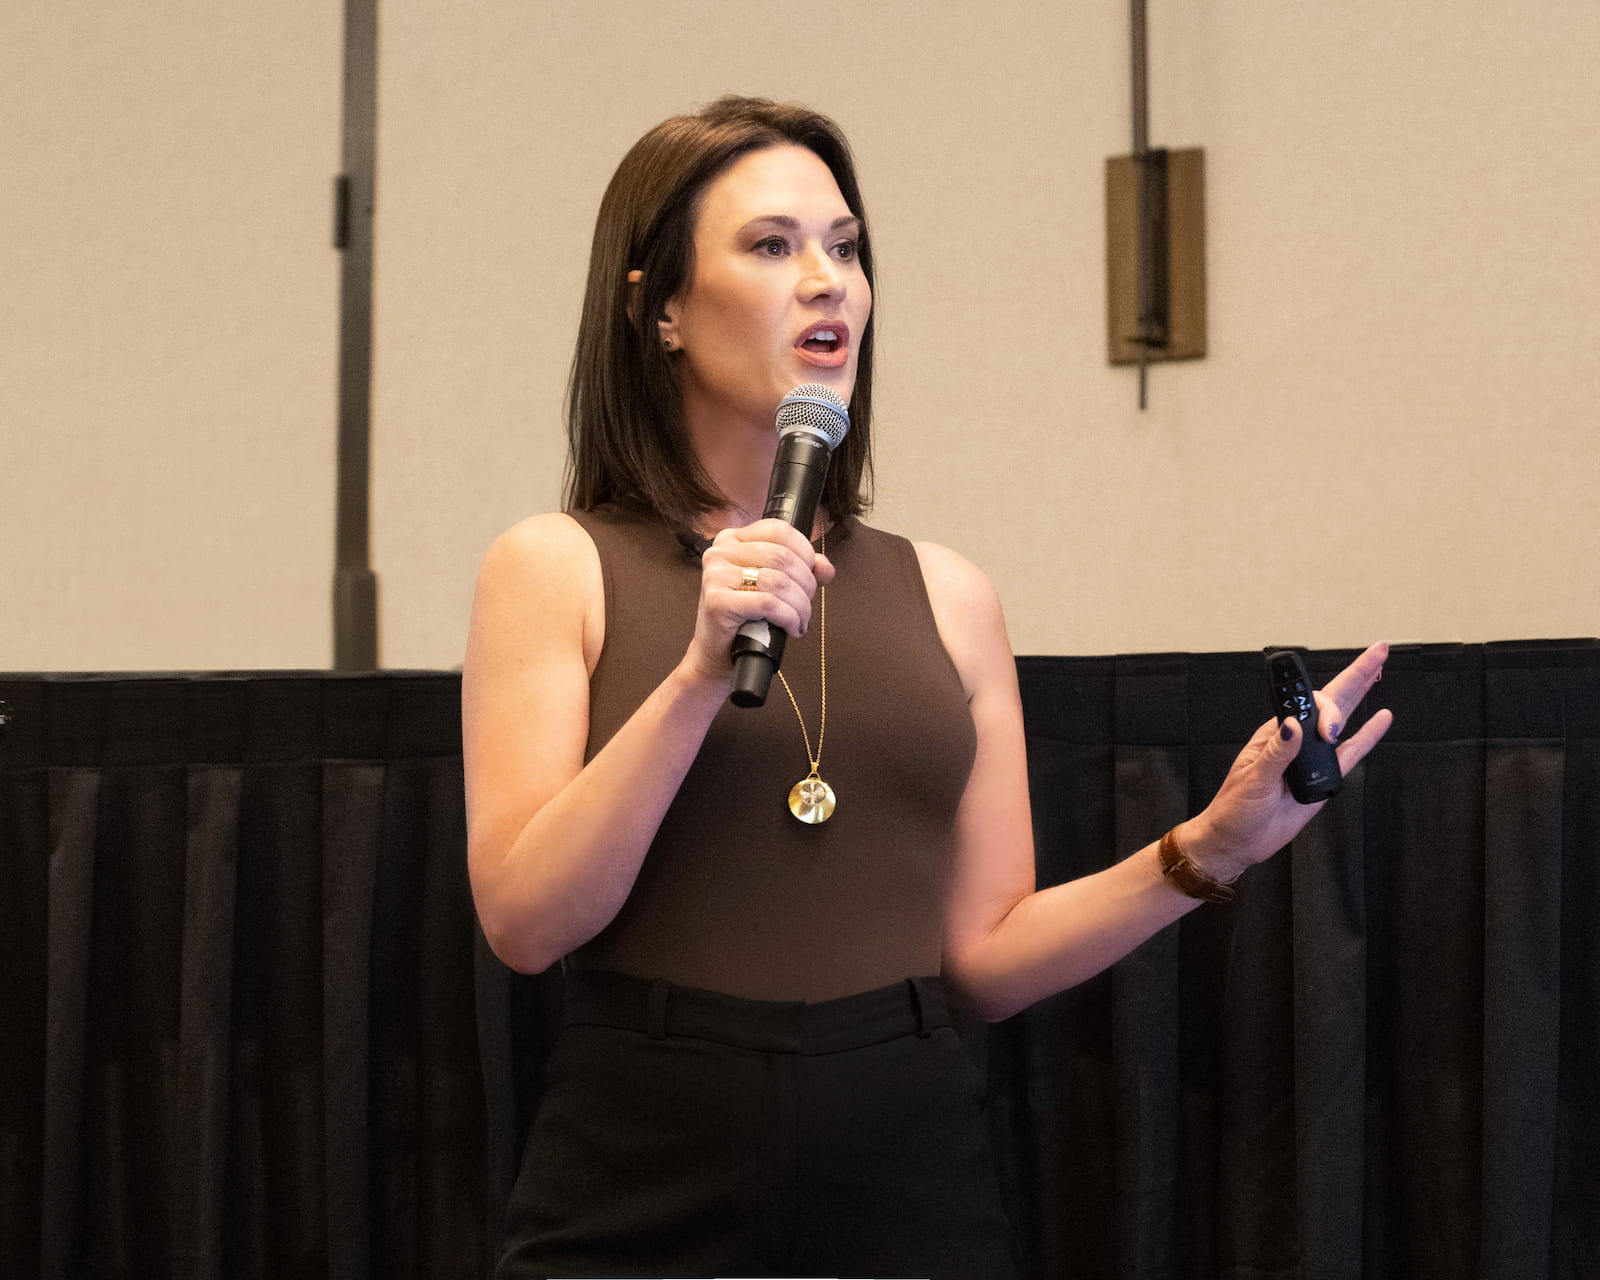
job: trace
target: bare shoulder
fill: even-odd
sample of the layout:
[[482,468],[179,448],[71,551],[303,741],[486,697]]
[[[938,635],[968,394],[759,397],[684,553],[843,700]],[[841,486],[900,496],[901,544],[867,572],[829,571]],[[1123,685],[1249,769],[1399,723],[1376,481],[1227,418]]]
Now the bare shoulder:
[[598,570],[598,554],[589,535],[572,517],[564,513],[545,513],[524,518],[497,537],[486,553],[480,573],[496,577],[531,573],[543,575],[564,570],[580,569],[589,561]]
[[484,630],[515,636],[519,646],[528,642],[531,632],[573,635],[576,627],[585,654],[598,653],[603,616],[603,581],[598,551],[588,533],[567,514],[551,513],[527,517],[501,534],[490,546],[483,559],[478,576],[469,646],[496,637],[483,635]]
[[1010,668],[1011,653],[1000,599],[988,577],[969,560],[949,548],[930,542],[913,542],[939,633],[970,695],[991,676],[994,667]]
[[918,541],[913,543],[925,580],[931,593],[937,590],[943,595],[952,597],[952,603],[982,604],[991,603],[998,608],[998,597],[986,575],[972,562],[952,549],[933,542]]

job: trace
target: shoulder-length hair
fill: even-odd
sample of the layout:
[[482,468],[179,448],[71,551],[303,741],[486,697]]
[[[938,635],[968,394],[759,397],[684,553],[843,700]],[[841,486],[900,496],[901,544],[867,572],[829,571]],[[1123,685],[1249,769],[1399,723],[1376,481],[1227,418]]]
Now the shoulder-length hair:
[[[569,450],[563,503],[570,509],[591,509],[611,502],[644,509],[677,523],[727,504],[689,446],[675,361],[661,346],[655,321],[691,278],[695,221],[706,185],[746,153],[791,143],[810,149],[828,166],[850,210],[862,225],[858,261],[875,293],[875,275],[865,212],[848,144],[837,124],[808,108],[727,95],[696,114],[672,117],[647,132],[623,158],[606,191],[598,214],[567,402]],[[856,379],[850,405],[851,429],[832,457],[820,504],[833,522],[861,512],[870,502],[871,465],[870,422],[874,326],[871,315],[859,342]],[[628,272],[641,271],[640,284],[629,285]]]

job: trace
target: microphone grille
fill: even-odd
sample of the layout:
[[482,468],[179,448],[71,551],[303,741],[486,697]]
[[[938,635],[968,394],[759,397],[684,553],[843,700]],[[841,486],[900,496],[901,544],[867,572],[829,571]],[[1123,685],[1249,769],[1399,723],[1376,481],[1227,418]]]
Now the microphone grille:
[[827,444],[830,451],[838,446],[848,433],[850,425],[847,404],[837,392],[824,384],[803,384],[794,388],[779,403],[776,418],[777,432],[782,435],[798,430],[821,436]]

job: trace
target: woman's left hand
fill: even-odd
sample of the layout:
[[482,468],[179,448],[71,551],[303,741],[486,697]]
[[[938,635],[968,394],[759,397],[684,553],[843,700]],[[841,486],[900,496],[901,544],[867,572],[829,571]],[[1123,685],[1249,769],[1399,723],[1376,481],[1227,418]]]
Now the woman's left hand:
[[[1273,719],[1261,726],[1237,757],[1216,796],[1202,813],[1182,825],[1177,837],[1187,856],[1209,876],[1225,882],[1279,851],[1319,812],[1324,802],[1304,806],[1292,798],[1283,774],[1298,752],[1302,733],[1298,720],[1289,717],[1281,726]],[[1340,730],[1381,674],[1389,647],[1381,643],[1371,646],[1316,694],[1320,735],[1337,743]],[[1384,708],[1373,714],[1356,734],[1336,746],[1341,772],[1347,775],[1385,734],[1393,720],[1390,712]]]

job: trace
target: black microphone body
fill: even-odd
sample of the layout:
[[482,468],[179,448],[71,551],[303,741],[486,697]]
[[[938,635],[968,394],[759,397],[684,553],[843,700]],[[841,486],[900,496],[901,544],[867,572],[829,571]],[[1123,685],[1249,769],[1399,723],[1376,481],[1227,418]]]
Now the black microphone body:
[[[809,384],[794,389],[778,406],[779,441],[763,517],[781,519],[809,537],[823,490],[832,452],[849,428],[848,416],[843,400],[828,387]],[[785,650],[786,632],[763,619],[743,624],[732,644],[734,674],[730,700],[738,707],[761,707]]]
[[808,433],[792,432],[780,437],[763,517],[781,519],[809,536],[825,482],[832,452],[826,442]]

